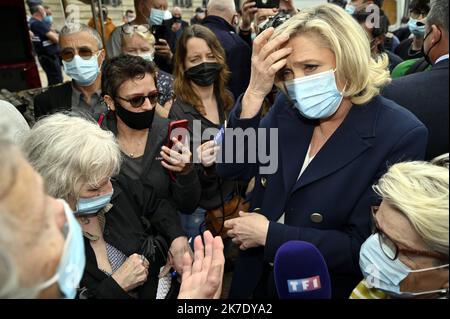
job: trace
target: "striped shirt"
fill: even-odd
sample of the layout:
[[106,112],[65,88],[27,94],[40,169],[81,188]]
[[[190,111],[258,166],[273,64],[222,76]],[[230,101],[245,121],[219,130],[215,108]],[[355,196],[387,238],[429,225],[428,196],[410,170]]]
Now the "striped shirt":
[[364,280],[362,280],[356,287],[352,292],[349,298],[352,299],[389,299],[389,296],[385,293],[381,291],[376,288],[372,287]]

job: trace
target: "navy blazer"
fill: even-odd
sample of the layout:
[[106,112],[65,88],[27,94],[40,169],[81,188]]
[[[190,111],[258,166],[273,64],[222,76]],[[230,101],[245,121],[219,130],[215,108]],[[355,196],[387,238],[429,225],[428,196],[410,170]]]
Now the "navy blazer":
[[433,66],[430,71],[417,73],[396,79],[388,86],[383,91],[383,95],[408,109],[420,119],[425,124],[428,129],[430,134],[426,158],[429,160],[442,154],[449,152],[449,138],[448,134],[449,130],[449,60],[447,59]]
[[207,16],[201,24],[210,29],[217,37],[225,51],[226,55],[226,62],[231,72],[231,76],[228,85],[235,98],[239,97],[247,88],[250,80],[251,68],[251,59],[252,51],[250,46],[235,32],[235,28],[222,18],[217,16]]
[[[255,290],[259,293],[266,284],[269,289],[266,296],[275,297],[273,287],[273,277],[268,263],[273,262],[277,249],[288,240],[300,240],[309,242],[317,246],[325,258],[331,276],[334,298],[348,298],[352,290],[362,278],[359,266],[359,256],[360,246],[371,233],[370,216],[370,206],[378,202],[371,186],[386,172],[388,167],[396,162],[410,160],[420,160],[424,158],[428,134],[426,128],[413,114],[391,101],[378,96],[366,105],[352,107],[347,117],[298,179],[311,139],[316,122],[303,118],[284,94],[280,94],[266,117],[260,122],[259,115],[251,119],[239,119],[242,101],[238,102],[231,114],[229,123],[232,128],[278,128],[278,170],[272,175],[261,175],[259,169],[263,164],[218,164],[218,173],[227,178],[249,178],[256,175],[255,188],[252,195],[252,209],[259,208],[270,222],[265,246],[241,252],[236,264],[230,294],[230,298],[249,298]],[[285,213],[285,224],[275,222]],[[268,272],[268,284],[262,275]]]

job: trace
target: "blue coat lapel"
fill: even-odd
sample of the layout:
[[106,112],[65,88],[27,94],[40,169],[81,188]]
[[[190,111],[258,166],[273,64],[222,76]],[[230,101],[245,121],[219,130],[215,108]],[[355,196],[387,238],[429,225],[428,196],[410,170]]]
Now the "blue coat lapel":
[[[377,99],[376,97],[370,104],[361,106],[353,106],[347,117],[341,125],[316,156],[304,172],[300,179],[296,181],[291,193],[305,186],[329,175],[337,171],[352,161],[371,147],[369,138],[374,137],[375,124],[377,113],[376,103]],[[306,141],[306,149],[308,148],[311,138]],[[371,123],[371,125],[362,126],[361,123]],[[297,168],[295,178],[298,177],[299,171]],[[306,151],[301,160],[302,164]]]
[[279,169],[281,168],[283,175],[284,186],[286,193],[289,193],[296,181],[300,172],[306,153],[309,147],[309,143],[311,139],[315,125],[315,121],[310,121],[300,116],[292,107],[287,99],[286,99],[284,111],[277,114],[277,126],[279,129],[279,152],[280,156],[279,161]]

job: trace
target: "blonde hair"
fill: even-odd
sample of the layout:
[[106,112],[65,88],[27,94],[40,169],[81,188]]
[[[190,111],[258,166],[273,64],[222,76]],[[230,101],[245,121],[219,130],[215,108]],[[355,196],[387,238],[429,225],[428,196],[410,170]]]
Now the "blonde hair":
[[118,174],[121,163],[121,155],[119,147],[112,132],[103,130],[93,121],[78,117],[61,114],[55,114],[42,119],[36,124],[22,143],[22,149],[30,163],[43,178],[47,193],[54,197],[68,200],[71,195],[77,200],[82,186],[86,184],[96,188],[106,178]]
[[132,38],[135,34],[139,36],[143,39],[147,41],[153,48],[153,50],[155,50],[154,48],[156,40],[155,39],[155,38],[151,32],[147,32],[145,33],[138,31],[134,31],[133,33],[129,34],[123,33],[122,31],[121,36],[121,40],[122,38],[121,45],[122,49],[124,48],[125,42],[124,40],[128,38],[128,39]]
[[[385,55],[377,60],[373,59],[371,55],[370,45],[366,33],[358,23],[344,10],[338,6],[331,4],[325,4],[319,6],[303,10],[276,29],[272,39],[287,33],[292,38],[303,34],[312,35],[320,38],[322,44],[333,52],[336,58],[336,72],[338,79],[346,83],[346,88],[343,96],[350,98],[353,104],[362,105],[367,103],[380,93],[380,89],[391,81],[388,69],[388,59]],[[277,86],[285,92],[284,85],[278,80]]]
[[374,187],[375,192],[383,198],[390,205],[405,215],[417,232],[431,249],[444,254],[448,257],[449,249],[449,169],[445,165],[448,161],[448,154],[443,158],[439,158],[439,163],[444,163],[444,167],[431,163],[418,161],[401,163],[393,165]]

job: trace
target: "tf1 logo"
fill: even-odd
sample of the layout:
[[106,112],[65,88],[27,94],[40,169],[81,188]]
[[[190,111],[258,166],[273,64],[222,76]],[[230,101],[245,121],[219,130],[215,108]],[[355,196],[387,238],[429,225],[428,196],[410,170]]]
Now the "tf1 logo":
[[321,289],[320,275],[308,278],[287,280],[289,293],[296,293],[312,291]]

